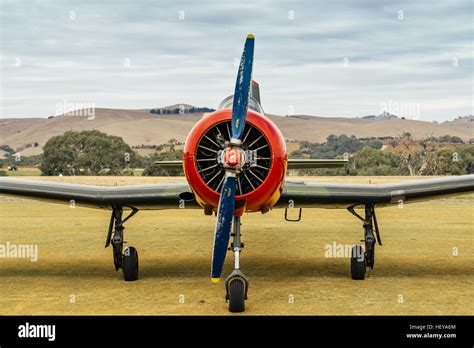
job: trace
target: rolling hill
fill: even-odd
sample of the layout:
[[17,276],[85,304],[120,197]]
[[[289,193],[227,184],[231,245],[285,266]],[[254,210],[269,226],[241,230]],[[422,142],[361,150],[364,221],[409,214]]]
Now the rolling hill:
[[[204,113],[194,113],[178,115],[161,115],[151,114],[149,109],[134,110],[96,108],[95,113],[95,118],[90,120],[85,116],[71,116],[65,115],[52,118],[5,118],[0,120],[0,145],[8,145],[15,149],[20,148],[23,156],[28,156],[42,153],[42,146],[52,137],[70,130],[78,131],[89,129],[96,129],[109,134],[120,136],[129,144],[133,146],[144,144],[149,145],[166,143],[171,138],[183,142],[194,124],[202,117]],[[269,115],[281,130],[287,140],[292,141],[306,140],[314,142],[322,142],[329,134],[341,134],[354,135],[361,138],[372,137],[397,136],[405,132],[410,132],[414,138],[422,138],[428,136],[455,135],[467,141],[473,137],[474,117],[467,117],[439,124],[428,122],[393,118],[373,120],[362,118],[335,118],[300,115],[288,117]]]

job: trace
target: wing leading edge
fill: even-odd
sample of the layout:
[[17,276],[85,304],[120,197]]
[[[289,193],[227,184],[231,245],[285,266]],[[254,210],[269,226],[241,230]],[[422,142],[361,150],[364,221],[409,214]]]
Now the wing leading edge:
[[27,197],[46,201],[65,202],[69,202],[73,200],[75,204],[102,208],[106,208],[115,205],[134,206],[138,208],[169,209],[178,209],[183,200],[187,201],[185,207],[198,207],[187,183],[119,186],[101,186],[77,184],[53,182],[49,181],[6,178],[0,178],[0,193],[3,194]]
[[288,207],[289,202],[293,202],[295,207],[301,208],[306,207],[339,208],[346,208],[351,205],[370,203],[380,205],[398,204],[401,202],[413,202],[433,199],[443,196],[474,192],[474,175],[465,175],[434,179],[424,179],[411,181],[377,185],[369,184],[330,183],[324,182],[301,182],[286,181],[283,192],[275,207]]

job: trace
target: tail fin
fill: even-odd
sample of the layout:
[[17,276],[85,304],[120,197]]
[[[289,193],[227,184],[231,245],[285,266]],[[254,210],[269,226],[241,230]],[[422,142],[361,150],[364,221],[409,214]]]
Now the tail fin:
[[252,80],[251,89],[251,97],[252,97],[256,100],[257,100],[260,105],[261,105],[260,93],[259,89],[259,85],[256,81]]

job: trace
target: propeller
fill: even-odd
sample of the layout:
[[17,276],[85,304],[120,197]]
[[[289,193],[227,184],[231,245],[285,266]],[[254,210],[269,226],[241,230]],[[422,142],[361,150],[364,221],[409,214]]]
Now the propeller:
[[231,232],[235,205],[236,185],[236,179],[239,173],[242,156],[242,148],[240,147],[245,126],[251,85],[254,49],[254,44],[255,40],[254,35],[249,34],[246,40],[238,71],[235,87],[233,102],[231,125],[231,138],[230,143],[224,151],[222,156],[223,162],[226,172],[219,199],[214,240],[211,274],[211,278],[212,282],[219,282],[221,276]]
[[233,101],[232,120],[232,128],[231,126],[232,135],[231,144],[240,145],[246,120],[252,77],[253,57],[255,38],[254,40],[254,35],[250,34],[247,37],[239,67],[235,88]]

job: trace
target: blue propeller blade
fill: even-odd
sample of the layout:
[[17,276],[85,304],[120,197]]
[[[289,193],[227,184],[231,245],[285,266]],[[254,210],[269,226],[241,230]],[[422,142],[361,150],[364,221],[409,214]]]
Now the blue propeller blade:
[[244,129],[248,106],[249,97],[251,85],[254,49],[255,38],[251,33],[247,37],[239,67],[235,88],[233,103],[232,118],[232,125],[231,129],[232,137],[231,143],[238,144],[242,138]]
[[223,184],[220,196],[218,209],[213,252],[211,275],[211,280],[214,282],[219,282],[222,271],[229,241],[232,226],[235,203],[236,184],[234,176],[226,175]]

